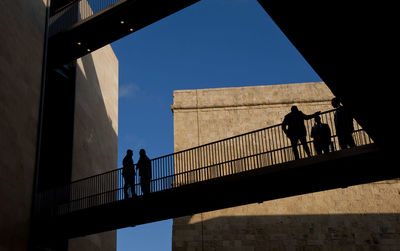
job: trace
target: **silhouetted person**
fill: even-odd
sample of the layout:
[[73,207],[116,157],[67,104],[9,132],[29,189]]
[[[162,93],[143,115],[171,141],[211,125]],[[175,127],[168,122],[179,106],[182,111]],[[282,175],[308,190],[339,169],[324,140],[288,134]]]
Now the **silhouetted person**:
[[146,156],[146,153],[144,149],[141,149],[139,153],[140,157],[136,168],[138,169],[140,177],[140,181],[143,194],[145,195],[149,194],[150,190],[150,183],[152,174],[151,171],[151,163],[150,159]]
[[341,149],[345,149],[349,146],[350,148],[355,146],[354,140],[352,134],[354,130],[353,121],[351,114],[345,107],[340,105],[340,101],[336,98],[332,98],[332,106],[337,109],[334,115],[334,120],[336,129],[336,133],[338,137],[339,145]]
[[329,152],[329,148],[331,144],[331,132],[328,124],[321,123],[321,120],[319,116],[315,116],[315,123],[311,131],[311,137],[315,140],[313,140],[315,151],[316,149],[317,154],[327,153]]
[[291,106],[291,112],[284,117],[282,124],[282,128],[285,133],[291,142],[292,148],[295,158],[295,159],[299,159],[299,154],[297,148],[297,144],[299,139],[304,149],[309,158],[311,156],[310,151],[307,145],[306,136],[306,129],[304,124],[304,120],[308,120],[314,117],[321,112],[317,112],[311,115],[306,115],[302,112],[298,110],[297,106]]
[[126,199],[129,198],[128,189],[130,188],[132,196],[132,197],[136,196],[135,189],[135,173],[133,159],[132,160],[133,155],[133,151],[129,149],[128,149],[126,155],[123,160],[123,167],[122,174],[124,178],[125,182],[124,187],[124,195]]

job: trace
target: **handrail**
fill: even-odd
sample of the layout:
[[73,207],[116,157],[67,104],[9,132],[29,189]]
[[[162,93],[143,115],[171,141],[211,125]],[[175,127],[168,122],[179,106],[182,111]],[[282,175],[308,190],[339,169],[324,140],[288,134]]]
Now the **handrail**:
[[[259,129],[191,148],[155,158],[151,160],[152,168],[151,193],[154,193],[174,188],[248,171],[271,166],[295,160],[289,140],[282,131],[281,124]],[[74,181],[67,185],[44,192],[38,195],[37,211],[53,215],[57,215],[114,202],[125,199],[123,191],[125,183],[122,173],[122,168],[112,170]],[[320,113],[321,121],[329,125],[331,131],[332,147],[329,151],[336,151],[339,147],[334,120],[335,109]],[[357,146],[365,145],[373,143],[369,137],[357,123],[353,121],[354,126],[353,137]],[[143,195],[139,178],[135,176],[134,193],[139,196]],[[308,134],[307,143],[312,155],[316,154],[312,139]],[[310,135],[313,120],[304,121],[307,131]],[[300,157],[304,159],[306,155],[301,146],[298,146]]]
[[82,0],[72,0],[70,1],[66,4],[61,6],[55,10],[53,10],[52,9],[51,14],[50,18],[51,17],[57,14],[71,6],[76,3]]
[[51,36],[68,29],[78,23],[88,19],[95,15],[120,2],[124,2],[127,0],[72,0],[65,5],[60,7],[51,14],[49,25],[49,31]]

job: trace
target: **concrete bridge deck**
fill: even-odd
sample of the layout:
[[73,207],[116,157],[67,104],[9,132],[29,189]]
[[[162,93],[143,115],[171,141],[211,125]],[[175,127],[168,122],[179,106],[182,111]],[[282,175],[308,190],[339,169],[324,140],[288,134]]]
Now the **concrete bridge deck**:
[[293,196],[309,193],[390,179],[399,177],[399,172],[393,168],[390,158],[377,148],[375,144],[371,144],[354,148],[298,160],[230,175],[173,188],[132,199],[121,200],[106,204],[72,212],[49,219],[50,229],[55,229],[64,236],[70,238],[142,224],[224,208]]

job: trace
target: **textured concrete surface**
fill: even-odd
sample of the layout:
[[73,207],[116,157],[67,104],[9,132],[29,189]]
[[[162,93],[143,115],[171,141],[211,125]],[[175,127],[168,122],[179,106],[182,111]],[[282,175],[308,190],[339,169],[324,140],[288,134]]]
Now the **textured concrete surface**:
[[[0,5],[0,110],[1,117],[0,127],[0,250],[27,250],[29,235],[31,203],[36,150],[43,51],[45,16],[45,0],[1,0]],[[105,47],[99,51],[80,60],[78,64],[74,146],[74,163],[73,174],[74,179],[115,168],[117,163],[118,99],[118,62],[110,47]],[[116,250],[116,232],[112,231],[70,241],[70,250]]]
[[[400,245],[400,195],[400,184],[398,180],[390,180],[315,193],[198,214],[191,216],[174,219],[172,251],[192,250],[333,250],[397,250]],[[330,100],[333,96],[327,87],[322,83],[305,83],[299,84],[196,90],[174,91],[174,103],[172,107],[174,115],[174,146],[177,151],[276,124],[281,123],[284,116],[290,111],[290,107],[295,104],[304,112],[309,114],[318,111],[331,110]]]
[[280,123],[285,115],[290,112],[290,108],[293,104],[298,105],[299,109],[308,114],[318,111],[323,111],[331,109],[330,101],[333,96],[327,87],[320,83],[308,83],[304,84],[295,84],[249,87],[222,88],[195,90],[182,90],[174,91],[174,103],[171,107],[174,113],[174,146],[176,151],[218,140]]
[[27,250],[29,234],[32,191],[36,149],[42,64],[45,17],[45,0],[1,0],[0,5],[0,110],[1,117],[0,127],[0,250]]
[[[110,45],[102,48],[78,60],[76,90],[74,138],[72,180],[88,177],[97,174],[112,170],[117,168],[118,124],[118,61]],[[73,251],[86,250],[111,251],[116,250],[116,231],[108,232],[69,240],[69,250]]]

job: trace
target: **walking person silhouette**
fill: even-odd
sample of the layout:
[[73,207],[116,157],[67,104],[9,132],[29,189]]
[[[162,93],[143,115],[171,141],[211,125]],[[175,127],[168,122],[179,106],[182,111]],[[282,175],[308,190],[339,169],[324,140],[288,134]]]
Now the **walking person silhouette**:
[[328,124],[322,123],[321,124],[321,120],[320,116],[315,116],[315,123],[311,131],[311,135],[310,135],[313,139],[314,147],[318,155],[329,152],[329,148],[331,145],[331,132]]
[[354,130],[353,119],[350,112],[343,106],[340,103],[339,99],[335,97],[336,98],[333,98],[331,102],[333,107],[337,109],[334,115],[334,120],[336,129],[336,133],[338,137],[339,145],[341,149],[345,149],[348,147],[355,147],[355,143],[352,134]]
[[123,167],[122,174],[124,178],[125,182],[124,187],[124,195],[125,199],[129,198],[128,190],[130,189],[132,196],[132,198],[136,196],[135,189],[135,173],[133,159],[132,160],[133,155],[133,151],[130,149],[128,149],[126,155],[123,160]]
[[291,106],[291,112],[286,115],[282,123],[282,129],[289,139],[290,140],[295,159],[299,159],[299,155],[298,151],[297,146],[299,139],[308,157],[311,156],[309,148],[307,145],[306,136],[307,134],[306,129],[304,124],[304,120],[308,120],[320,114],[319,111],[311,115],[307,115],[300,111],[297,106]]
[[150,193],[150,183],[152,175],[151,168],[151,162],[149,158],[148,158],[144,149],[141,149],[139,152],[140,157],[136,168],[138,169],[140,177],[140,181],[143,194],[144,195],[146,195]]

